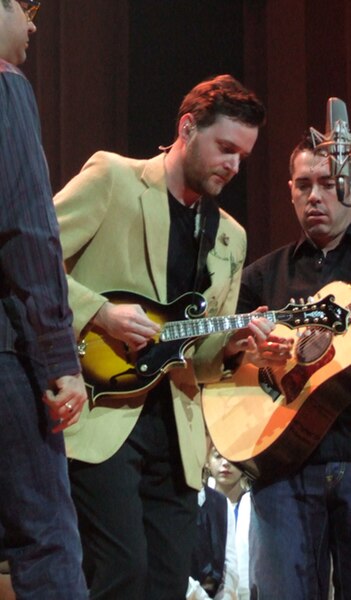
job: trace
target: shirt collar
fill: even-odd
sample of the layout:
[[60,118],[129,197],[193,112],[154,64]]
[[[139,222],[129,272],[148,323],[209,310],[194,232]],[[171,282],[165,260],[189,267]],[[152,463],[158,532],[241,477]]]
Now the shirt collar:
[[[314,250],[319,250],[312,241],[309,239],[303,231],[297,243],[296,244],[293,254],[294,257],[305,249]],[[351,238],[351,224],[350,224],[345,231],[344,235],[340,243],[342,243],[342,242],[346,237]]]

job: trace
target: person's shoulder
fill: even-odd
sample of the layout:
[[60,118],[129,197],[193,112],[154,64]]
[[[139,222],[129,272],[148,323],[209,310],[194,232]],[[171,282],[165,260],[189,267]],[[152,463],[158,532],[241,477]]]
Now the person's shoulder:
[[153,159],[138,159],[122,155],[111,151],[99,150],[90,157],[83,167],[83,170],[89,167],[94,166],[106,170],[117,169],[123,171],[142,171],[147,163]]
[[228,231],[235,231],[239,235],[246,237],[246,233],[244,227],[232,216],[223,209],[221,208],[219,209],[220,217],[220,227]]
[[117,189],[121,191],[135,189],[139,186],[144,186],[143,180],[152,182],[156,177],[156,173],[159,173],[161,169],[157,169],[148,165],[152,163],[152,159],[138,159],[125,156],[114,152],[103,150],[99,150],[92,155],[85,163],[82,167],[77,177],[79,182],[85,181],[87,184],[95,186],[103,186],[108,193],[113,189],[115,197]]
[[[0,114],[0,127],[2,130],[4,123],[8,126],[10,124],[19,123],[19,127],[23,127],[26,120],[28,125],[31,120],[38,119],[36,103],[31,85],[23,73],[15,66],[0,58],[0,103],[1,107]],[[22,118],[18,118],[21,114]]]
[[6,80],[8,84],[10,81],[12,87],[17,85],[24,86],[30,88],[29,82],[22,71],[18,68],[12,64],[0,58],[0,80]]
[[0,58],[0,73],[2,74],[9,73],[18,75],[24,78],[24,74],[15,66]]
[[248,265],[244,270],[247,272],[254,270],[266,268],[270,265],[272,265],[279,261],[284,257],[289,255],[295,250],[296,246],[296,242],[292,242],[276,249],[268,253],[257,259]]

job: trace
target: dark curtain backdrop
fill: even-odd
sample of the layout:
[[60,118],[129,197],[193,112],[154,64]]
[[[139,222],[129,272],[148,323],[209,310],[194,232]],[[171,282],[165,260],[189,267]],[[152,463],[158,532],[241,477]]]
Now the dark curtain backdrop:
[[99,148],[138,157],[155,155],[159,144],[172,142],[177,108],[184,94],[201,79],[214,74],[229,72],[254,89],[268,107],[268,121],[248,162],[226,191],[222,201],[223,207],[240,221],[249,233],[249,261],[294,238],[298,232],[287,188],[289,153],[309,125],[324,130],[326,101],[329,96],[338,96],[347,102],[351,112],[351,0],[207,0],[46,0],[42,0],[42,7],[37,20],[38,32],[32,40],[29,57],[24,69],[34,86],[41,112],[44,145],[47,154],[54,192],[58,190],[77,172],[88,157]]

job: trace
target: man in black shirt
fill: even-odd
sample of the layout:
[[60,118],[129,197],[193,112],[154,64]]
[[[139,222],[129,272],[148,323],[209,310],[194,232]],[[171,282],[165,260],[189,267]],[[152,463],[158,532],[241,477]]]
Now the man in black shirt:
[[[330,429],[315,448],[311,437],[311,453],[296,474],[274,480],[274,473],[270,473],[273,483],[254,482],[252,486],[252,507],[250,531],[250,586],[252,599],[269,600],[280,598],[287,600],[323,600],[327,599],[331,556],[333,560],[335,599],[351,598],[351,408],[348,404],[351,386],[350,368],[344,368],[342,373],[321,384],[314,397],[328,404],[331,415]],[[298,301],[316,295],[325,285],[335,281],[351,282],[351,209],[337,201],[335,181],[331,176],[327,159],[313,155],[312,141],[306,137],[291,154],[291,177],[290,186],[293,206],[302,229],[301,239],[263,257],[244,269],[238,305],[238,312],[250,311],[259,305],[268,305],[270,309],[281,309],[292,297]],[[314,345],[326,340],[326,347],[321,350],[326,365],[340,358],[325,354],[334,338],[324,334],[316,334]],[[261,346],[261,353],[273,347],[269,341]]]

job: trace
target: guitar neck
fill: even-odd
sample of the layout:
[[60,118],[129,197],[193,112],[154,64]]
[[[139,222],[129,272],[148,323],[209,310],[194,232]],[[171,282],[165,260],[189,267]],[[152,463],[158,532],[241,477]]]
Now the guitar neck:
[[277,322],[276,311],[269,311],[262,313],[254,313],[204,318],[199,318],[187,320],[173,321],[166,323],[163,328],[160,337],[161,341],[166,342],[195,337],[201,337],[216,333],[230,332],[235,330],[245,328],[254,317],[263,317],[274,323]]

